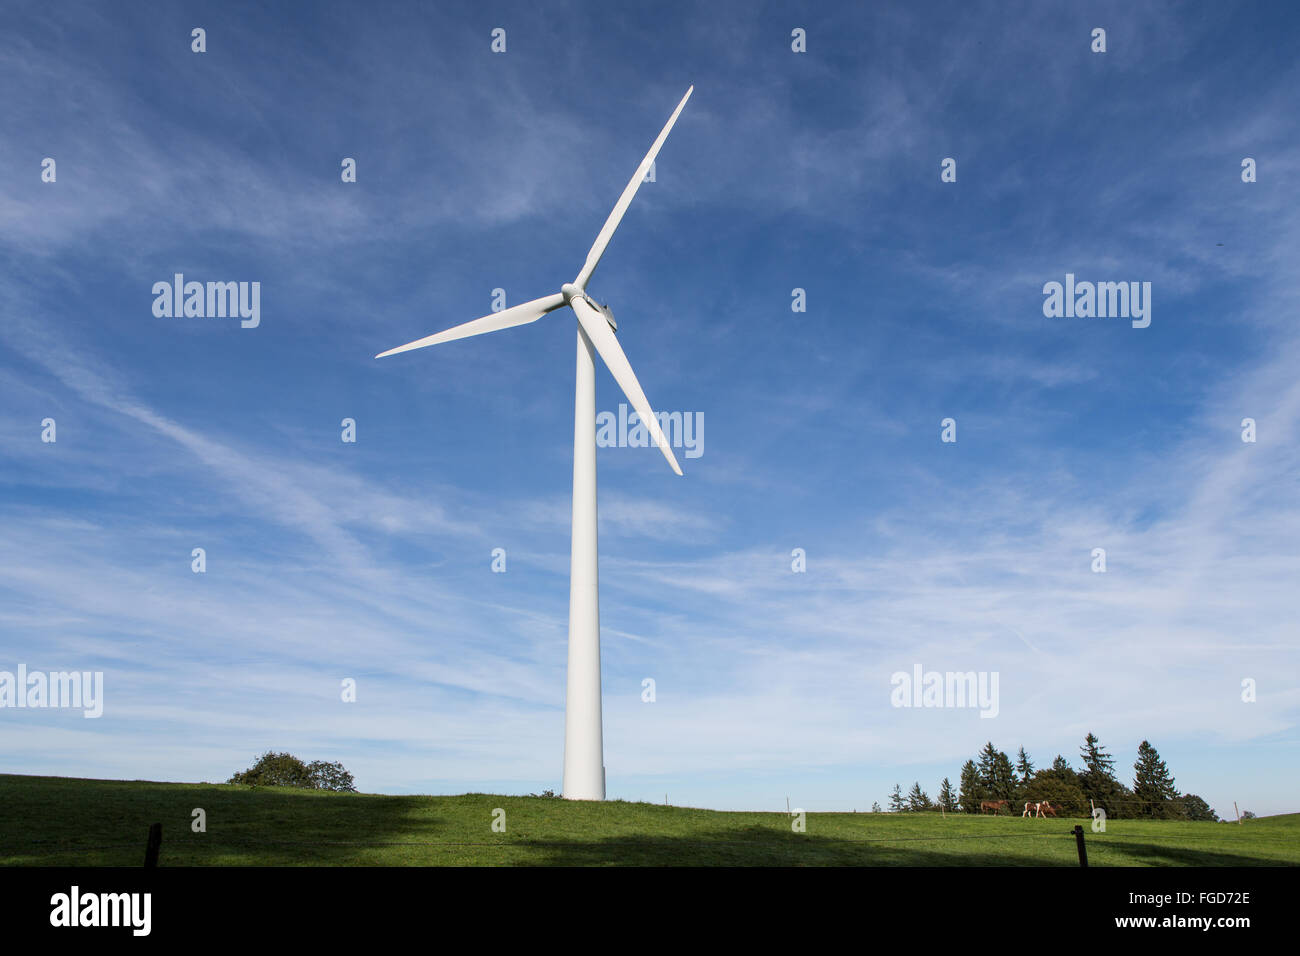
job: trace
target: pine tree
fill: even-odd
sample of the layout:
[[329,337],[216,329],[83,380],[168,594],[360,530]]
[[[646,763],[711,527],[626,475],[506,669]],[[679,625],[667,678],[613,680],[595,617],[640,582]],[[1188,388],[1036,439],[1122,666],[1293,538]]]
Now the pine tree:
[[946,776],[942,781],[938,799],[938,803],[942,810],[949,813],[956,812],[957,808],[957,800],[950,781]]
[[901,812],[906,809],[906,805],[902,793],[900,785],[896,783],[890,797],[889,804],[890,812]]
[[1067,759],[1058,754],[1053,761],[1051,770],[1058,773],[1066,771],[1074,772]]
[[981,784],[977,767],[973,760],[969,760],[963,765],[960,776],[960,789],[958,801],[964,812],[973,813],[977,812],[980,803],[985,797],[985,792]]
[[882,809],[878,802],[873,801],[871,812],[874,813],[881,813]]
[[994,759],[992,775],[991,794],[994,799],[1003,799],[1014,802],[1017,792],[1017,782],[1010,758],[1003,752],[998,752]]
[[918,782],[914,782],[914,786],[909,793],[907,810],[916,812],[930,810],[934,805],[928,796],[920,787]]
[[994,784],[994,774],[998,752],[990,740],[979,753],[978,771],[980,784],[984,791],[986,796],[992,795]]
[[1139,746],[1137,760],[1134,766],[1135,775],[1133,789],[1139,815],[1147,817],[1165,819],[1174,815],[1174,801],[1179,795],[1165,763],[1148,741],[1143,740]]
[[1085,773],[1095,774],[1099,777],[1115,779],[1113,770],[1114,760],[1100,745],[1098,737],[1090,732],[1086,735],[1084,746],[1080,748],[1084,763]]
[[1097,736],[1089,732],[1080,751],[1085,767],[1079,774],[1079,782],[1085,794],[1097,806],[1103,807],[1110,818],[1117,818],[1131,812],[1132,808],[1127,799],[1126,788],[1118,781],[1113,772],[1114,760],[1101,746]]
[[1022,745],[1019,750],[1016,766],[1016,772],[1018,773],[1020,782],[1023,785],[1028,783],[1033,776],[1034,766]]

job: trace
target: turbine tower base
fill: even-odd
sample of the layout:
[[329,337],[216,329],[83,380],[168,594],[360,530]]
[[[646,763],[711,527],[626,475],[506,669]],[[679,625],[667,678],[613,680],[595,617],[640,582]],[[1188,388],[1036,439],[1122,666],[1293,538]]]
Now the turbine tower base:
[[579,325],[577,334],[570,598],[563,781],[562,797],[577,800],[601,800],[605,799],[599,625],[598,580],[595,396],[595,349],[585,331]]

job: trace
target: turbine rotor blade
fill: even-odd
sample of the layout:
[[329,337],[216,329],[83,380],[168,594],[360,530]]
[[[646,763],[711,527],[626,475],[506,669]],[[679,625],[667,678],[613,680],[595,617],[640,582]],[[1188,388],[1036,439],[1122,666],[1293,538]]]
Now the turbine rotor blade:
[[643,423],[677,475],[682,476],[682,471],[653,411],[615,335],[604,316],[578,295],[570,299],[570,304],[582,328],[634,408]]
[[646,174],[693,91],[693,84],[681,100],[628,184],[610,214],[588,254],[585,264],[573,283],[580,289],[584,289]]
[[378,358],[476,335],[497,331],[537,321],[544,315],[564,305],[566,300],[563,294],[556,294],[532,300],[462,324],[378,354]]

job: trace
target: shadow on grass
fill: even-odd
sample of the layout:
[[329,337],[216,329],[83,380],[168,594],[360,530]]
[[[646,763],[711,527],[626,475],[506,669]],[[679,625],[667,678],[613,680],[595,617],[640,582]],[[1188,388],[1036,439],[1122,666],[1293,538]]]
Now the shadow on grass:
[[1077,866],[1072,844],[1065,848],[1059,861],[1028,853],[1000,844],[1018,837],[973,840],[967,837],[924,839],[903,837],[897,840],[853,840],[754,828],[703,830],[688,837],[669,836],[615,837],[587,840],[522,840],[517,845],[533,848],[538,856],[518,865],[571,866],[868,866],[965,867],[975,866]]
[[[23,866],[142,866],[149,825],[161,821],[164,835],[159,865],[346,865],[374,861],[375,849],[356,845],[445,840],[441,819],[432,812],[427,798],[415,797],[329,794],[285,789],[81,780],[8,776],[0,778],[0,864]],[[206,832],[193,832],[196,808],[204,811]]]

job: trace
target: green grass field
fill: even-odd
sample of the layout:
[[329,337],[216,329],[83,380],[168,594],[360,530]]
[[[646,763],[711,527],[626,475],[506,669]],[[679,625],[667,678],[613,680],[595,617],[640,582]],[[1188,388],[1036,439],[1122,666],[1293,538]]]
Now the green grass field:
[[[655,865],[1078,866],[1072,826],[1084,823],[1091,866],[1295,865],[1300,862],[1300,814],[1258,819],[1240,825],[1154,821],[1109,821],[1106,834],[1092,834],[1087,821],[928,814],[809,813],[805,833],[794,833],[786,814],[719,812],[640,803],[578,803],[546,798],[470,794],[458,796],[384,796],[221,785],[115,781],[0,775],[0,864],[14,866],[75,865],[141,866],[149,824],[163,823],[161,865]],[[206,810],[207,833],[191,832],[193,809]],[[505,809],[506,833],[491,830],[494,808]]]

